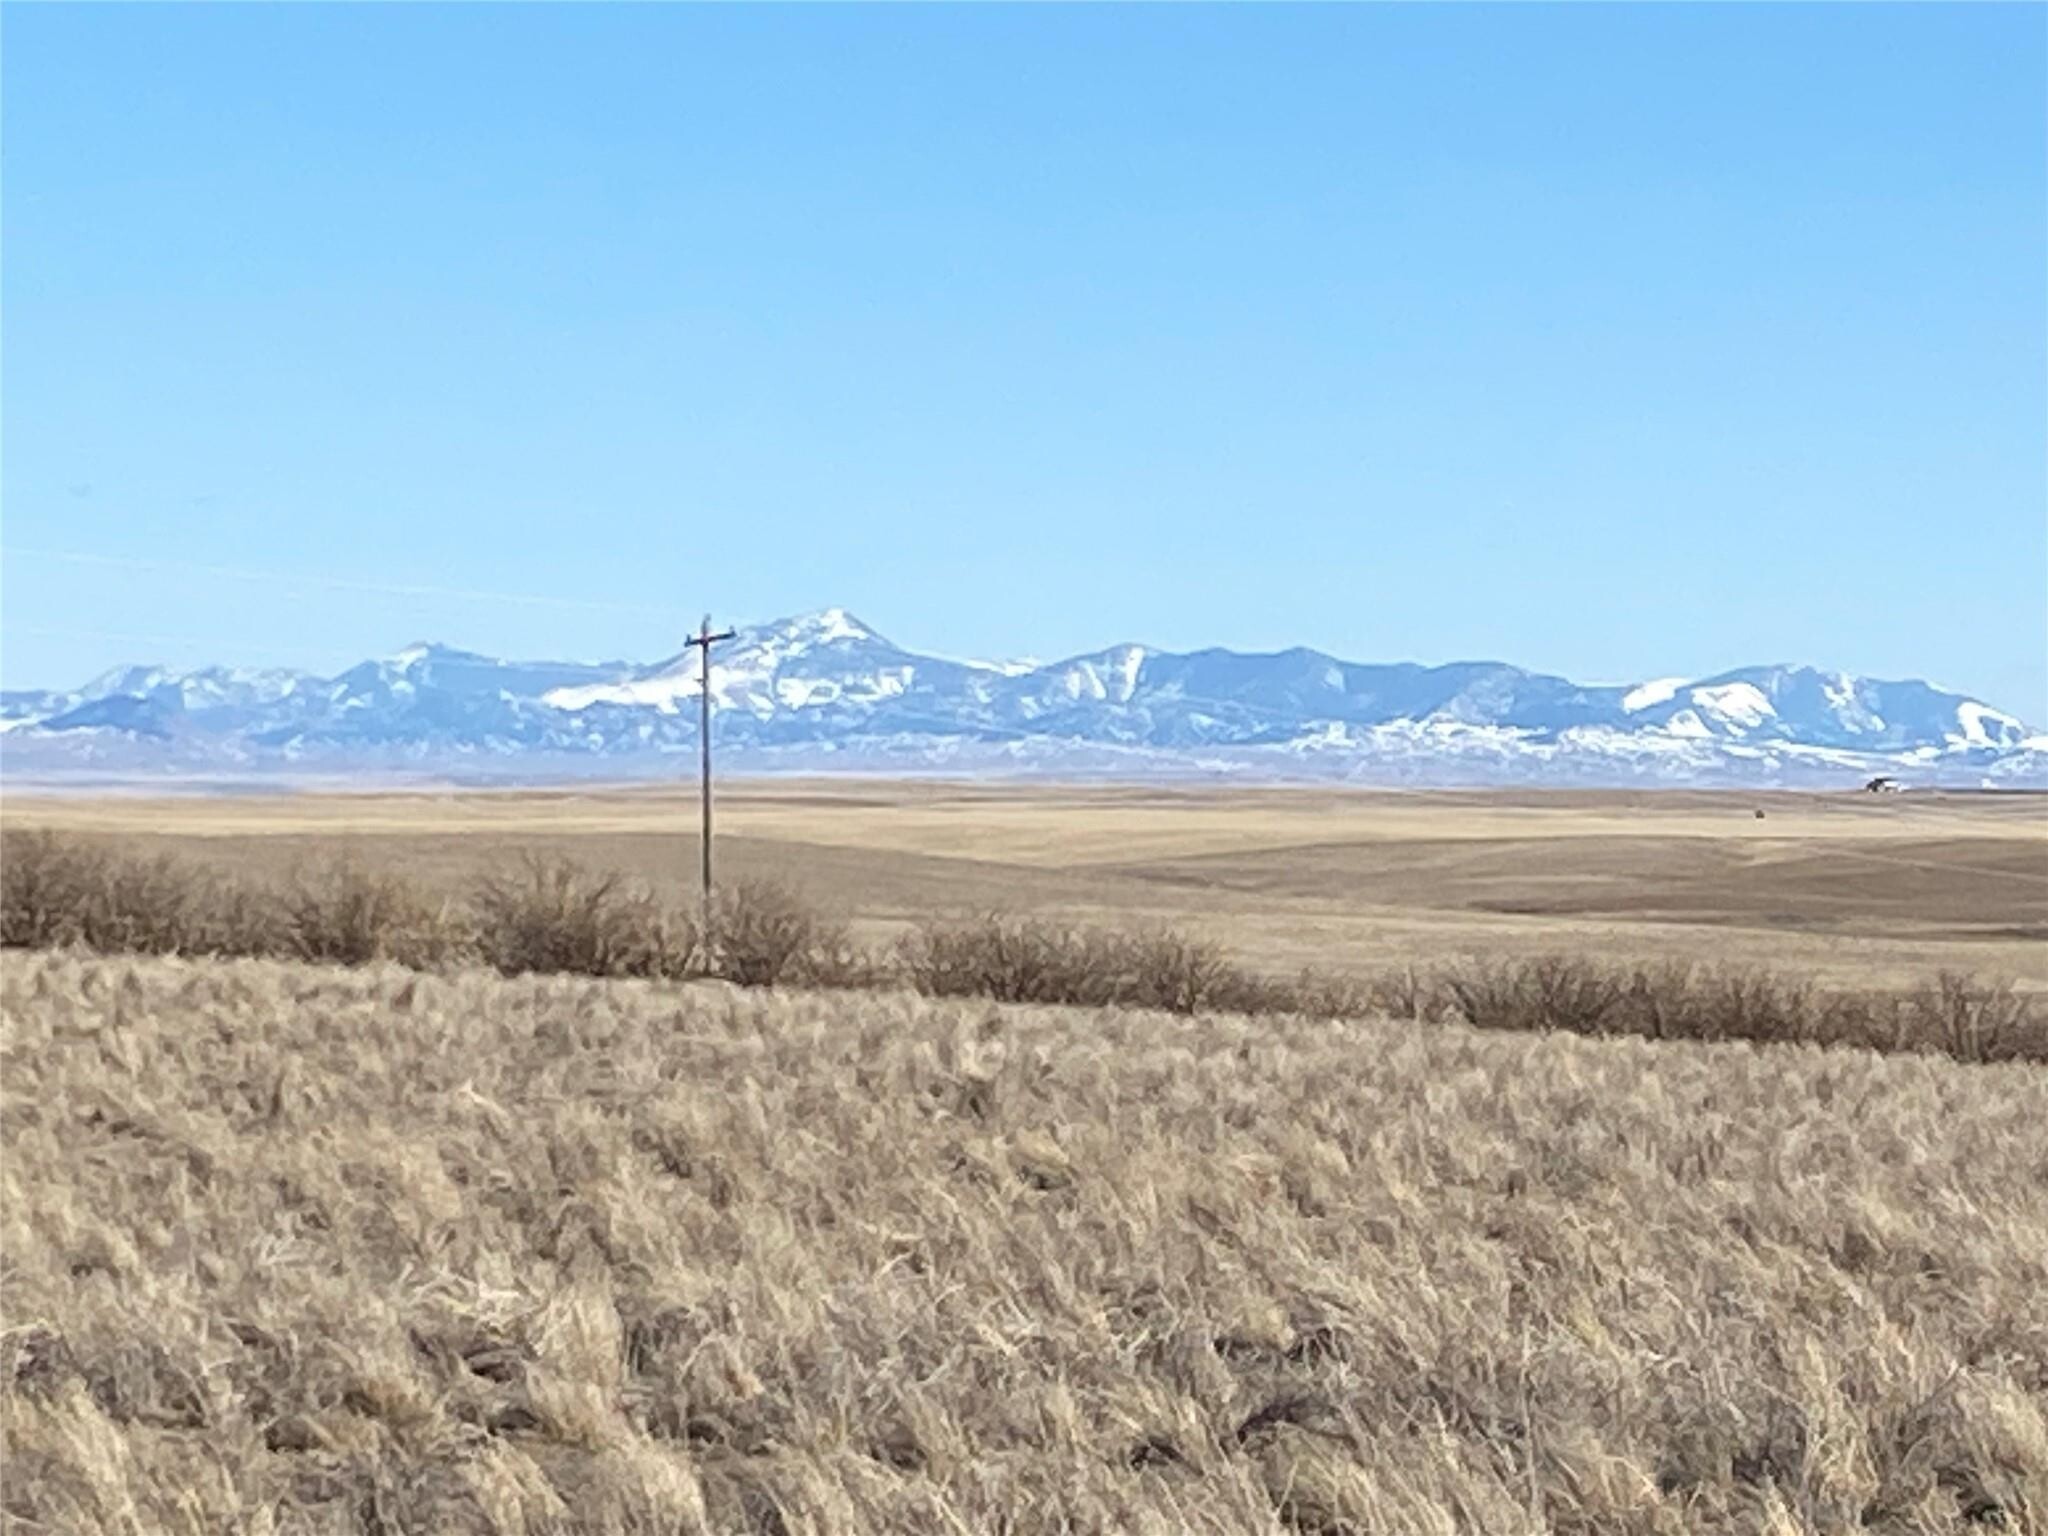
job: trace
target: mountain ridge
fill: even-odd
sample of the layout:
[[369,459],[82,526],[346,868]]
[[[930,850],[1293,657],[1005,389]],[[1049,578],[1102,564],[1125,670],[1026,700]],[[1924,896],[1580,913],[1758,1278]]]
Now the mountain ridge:
[[[953,771],[1172,777],[1190,773],[1411,783],[1838,783],[1882,773],[1928,783],[2048,786],[2048,738],[1986,702],[1917,680],[1867,678],[1794,663],[1734,668],[1701,678],[1590,685],[1496,661],[1357,663],[1303,645],[1262,653],[1208,647],[1179,653],[1129,641],[1045,663],[962,660],[905,649],[840,607],[741,628],[712,654],[711,699],[720,748],[741,771]],[[0,693],[0,770],[14,776],[330,770],[374,774],[449,769],[500,776],[640,776],[695,746],[700,657],[690,648],[648,663],[507,660],[431,641],[324,676],[280,668],[114,668],[76,689]]]

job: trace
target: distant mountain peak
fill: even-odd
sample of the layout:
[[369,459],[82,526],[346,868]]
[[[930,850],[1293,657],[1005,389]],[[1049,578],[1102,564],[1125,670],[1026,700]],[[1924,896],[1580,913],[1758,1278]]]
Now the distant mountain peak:
[[823,638],[880,638],[876,633],[844,607],[834,606],[821,609],[799,617],[798,622],[815,628]]
[[444,642],[420,640],[412,642],[385,659],[394,666],[415,666],[424,661],[443,661],[484,662],[500,664],[498,658]]
[[843,642],[874,642],[888,644],[885,638],[843,607],[829,607],[786,617],[757,627],[748,632],[786,636],[797,641],[813,644],[829,644]]

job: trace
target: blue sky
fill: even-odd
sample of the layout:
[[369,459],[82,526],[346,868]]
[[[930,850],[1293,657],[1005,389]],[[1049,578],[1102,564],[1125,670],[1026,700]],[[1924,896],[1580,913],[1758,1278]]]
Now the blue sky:
[[1948,682],[2048,724],[2048,208],[2042,7],[1229,8],[9,7],[4,10],[4,682],[65,685],[118,660],[232,660],[331,668],[426,637],[508,654],[653,658],[702,610],[744,620],[843,603],[904,644],[955,653],[1055,655],[1117,641],[1315,647],[1363,660],[1497,658],[1601,681],[1791,660]]

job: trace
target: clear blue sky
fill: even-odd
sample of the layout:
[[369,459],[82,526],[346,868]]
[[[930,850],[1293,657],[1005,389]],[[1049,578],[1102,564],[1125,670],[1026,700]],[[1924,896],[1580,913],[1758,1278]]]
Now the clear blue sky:
[[904,644],[956,653],[1053,655],[1117,641],[1318,647],[1361,660],[1494,657],[1602,681],[1788,659],[1959,685],[2048,725],[2048,191],[2043,172],[2048,11],[2039,6],[1171,8],[6,7],[4,13],[4,677],[9,686],[68,684],[120,659],[338,665],[427,637],[509,654],[653,658],[702,610],[742,620],[843,603]]

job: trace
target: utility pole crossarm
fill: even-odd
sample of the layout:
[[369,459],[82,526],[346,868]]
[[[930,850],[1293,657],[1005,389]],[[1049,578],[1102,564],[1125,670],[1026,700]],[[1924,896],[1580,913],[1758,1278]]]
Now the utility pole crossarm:
[[700,650],[700,715],[701,871],[703,930],[706,942],[711,942],[713,931],[711,705],[710,656],[712,645],[735,637],[735,629],[713,632],[707,614],[697,635],[688,638],[686,644]]

